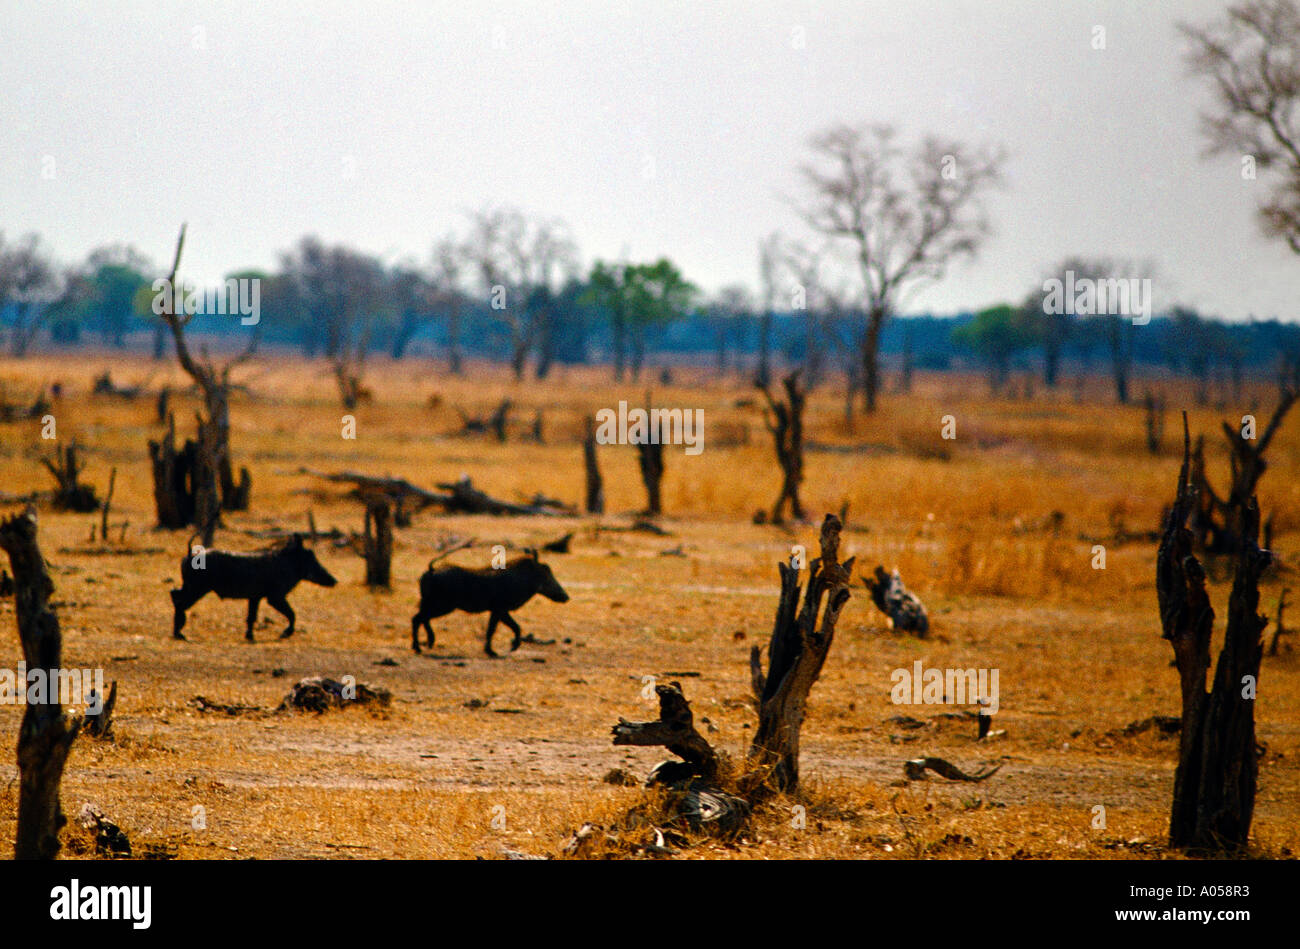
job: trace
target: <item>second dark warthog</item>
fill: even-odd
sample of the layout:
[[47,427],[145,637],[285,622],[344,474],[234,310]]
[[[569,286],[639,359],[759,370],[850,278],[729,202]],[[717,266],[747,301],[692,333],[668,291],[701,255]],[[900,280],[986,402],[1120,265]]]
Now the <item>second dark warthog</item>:
[[512,651],[521,644],[521,628],[509,614],[523,605],[537,593],[559,603],[567,602],[570,598],[555,578],[549,566],[539,563],[536,551],[529,551],[527,556],[514,559],[501,568],[468,569],[454,566],[427,570],[420,579],[420,603],[418,612],[412,617],[412,649],[420,654],[419,629],[424,626],[429,648],[436,641],[429,621],[457,610],[469,613],[489,613],[485,643],[485,653],[493,658],[492,639],[498,624],[503,623],[513,632]]
[[246,640],[252,642],[259,604],[262,598],[289,621],[280,638],[288,638],[295,630],[295,615],[285,597],[303,580],[331,588],[338,582],[320,563],[312,550],[304,546],[301,536],[295,534],[287,543],[269,551],[250,553],[233,553],[211,550],[201,553],[201,566],[194,563],[200,556],[187,556],[182,561],[182,588],[171,591],[175,612],[173,634],[176,639],[186,639],[181,631],[186,622],[186,611],[209,592],[216,593],[220,599],[245,599],[249,601],[246,623]]

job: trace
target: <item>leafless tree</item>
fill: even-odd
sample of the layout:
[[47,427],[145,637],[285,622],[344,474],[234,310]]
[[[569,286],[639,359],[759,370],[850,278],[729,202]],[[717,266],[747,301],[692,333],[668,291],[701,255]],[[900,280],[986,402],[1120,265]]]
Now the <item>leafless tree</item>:
[[471,214],[470,233],[465,246],[492,309],[503,314],[510,335],[511,365],[517,379],[523,377],[528,361],[542,330],[541,321],[554,317],[554,309],[543,300],[574,272],[576,265],[576,246],[563,222],[528,218],[521,210],[505,207],[486,207]]
[[767,386],[771,380],[771,339],[774,307],[776,302],[779,273],[782,263],[781,257],[784,239],[780,233],[774,232],[761,241],[759,247],[759,266],[762,295],[759,334],[759,360],[755,383],[760,387]]
[[229,444],[229,397],[231,389],[230,373],[254,355],[261,334],[255,329],[246,347],[241,353],[222,365],[215,363],[203,349],[197,359],[191,352],[184,331],[192,315],[184,313],[183,295],[176,283],[176,276],[183,251],[186,229],[182,224],[167,284],[173,288],[169,305],[163,305],[158,315],[171,331],[178,363],[197,385],[204,403],[204,412],[198,416],[197,458],[193,475],[194,511],[195,526],[200,528],[204,545],[209,546],[222,509],[237,510],[247,508],[250,481],[246,468],[241,473],[241,482],[237,487],[233,478]]
[[1002,156],[993,150],[976,150],[954,141],[929,136],[909,151],[896,144],[896,132],[888,126],[864,127],[841,125],[824,130],[812,140],[813,160],[801,167],[807,193],[797,210],[813,230],[849,244],[856,256],[867,320],[861,353],[865,406],[869,412],[875,409],[879,387],[878,352],[882,328],[908,289],[942,277],[951,260],[973,255],[990,229],[982,205],[983,194],[998,180]]
[[467,260],[467,249],[456,235],[449,233],[435,242],[432,253],[431,279],[433,300],[441,309],[447,321],[447,351],[449,373],[459,376],[462,372],[462,356],[460,347],[461,319],[463,308],[462,283]]
[[703,312],[706,323],[714,338],[715,354],[715,367],[720,376],[728,371],[728,350],[736,343],[745,319],[755,311],[755,302],[747,288],[742,285],[729,285],[719,290],[712,301],[705,306]]
[[7,243],[0,233],[0,309],[9,304],[13,310],[10,344],[11,355],[20,358],[25,356],[41,328],[44,316],[59,290],[58,272],[49,254],[42,248],[40,238],[34,234],[29,234],[12,243]]
[[1223,19],[1205,27],[1181,24],[1180,29],[1188,43],[1187,60],[1193,74],[1207,81],[1213,92],[1213,108],[1201,116],[1211,153],[1240,154],[1244,176],[1250,166],[1274,173],[1274,188],[1259,210],[1267,234],[1285,241],[1294,252],[1300,255],[1300,108],[1300,7],[1292,0],[1249,0],[1231,6]]

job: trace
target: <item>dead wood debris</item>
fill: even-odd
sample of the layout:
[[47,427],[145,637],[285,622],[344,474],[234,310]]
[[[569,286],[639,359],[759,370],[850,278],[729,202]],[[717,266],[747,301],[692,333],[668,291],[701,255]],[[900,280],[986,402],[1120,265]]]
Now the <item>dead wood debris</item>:
[[388,690],[369,686],[358,682],[346,683],[325,676],[316,676],[302,679],[294,685],[277,710],[299,709],[321,713],[333,708],[341,708],[351,705],[375,705],[383,707],[390,705],[392,696]]
[[982,782],[1000,770],[1002,763],[974,774],[968,774],[944,759],[936,757],[924,757],[904,761],[904,772],[907,780],[923,780],[927,778],[926,771],[930,770],[948,779],[969,782]]

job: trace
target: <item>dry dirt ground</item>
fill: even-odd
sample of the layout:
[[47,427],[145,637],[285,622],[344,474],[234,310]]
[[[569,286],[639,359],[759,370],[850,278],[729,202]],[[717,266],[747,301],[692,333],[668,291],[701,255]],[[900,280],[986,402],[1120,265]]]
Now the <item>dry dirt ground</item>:
[[[704,409],[705,445],[698,457],[668,448],[663,537],[625,531],[644,499],[632,447],[601,447],[610,513],[603,517],[499,518],[421,514],[397,535],[392,592],[366,591],[359,557],[322,541],[317,553],[341,582],[333,590],[304,585],[291,594],[299,633],[281,642],[282,619],[264,606],[256,644],[242,641],[243,603],[204,599],[191,611],[188,644],[171,640],[169,596],[188,537],[155,529],[146,441],[159,434],[152,397],[129,401],[92,396],[93,376],[108,367],[120,383],[183,384],[171,366],[114,353],[0,362],[0,382],[13,403],[58,380],[57,436],[83,446],[86,479],[102,492],[117,467],[112,543],[88,540],[94,516],[40,511],[41,542],[56,583],[67,667],[102,667],[119,688],[114,741],[77,740],[64,781],[65,810],[93,800],[130,835],[138,854],[192,858],[353,857],[501,857],[507,850],[553,856],[582,822],[611,823],[647,793],[601,781],[615,767],[643,777],[664,751],[612,747],[609,728],[620,718],[655,718],[644,677],[678,680],[715,747],[742,756],[756,719],[749,702],[748,649],[768,640],[778,587],[776,566],[796,544],[815,545],[816,526],[754,526],[751,514],[773,502],[779,483],[768,434],[746,380],[686,371],[653,391],[655,405]],[[1159,630],[1153,585],[1155,543],[1115,536],[1153,531],[1176,486],[1176,419],[1170,410],[1162,455],[1145,451],[1142,408],[1114,406],[1102,378],[1030,398],[990,400],[979,378],[921,374],[913,395],[888,394],[878,415],[847,429],[839,384],[818,388],[810,409],[805,499],[813,521],[849,503],[843,554],[858,557],[858,572],[895,565],[932,612],[933,634],[927,641],[891,631],[860,586],[846,610],[804,726],[801,795],[765,806],[744,841],[699,842],[686,857],[1145,857],[1162,856],[1177,740],[1153,731],[1124,737],[1124,725],[1178,710],[1177,680]],[[510,500],[542,493],[577,503],[582,498],[581,421],[586,412],[640,400],[648,382],[615,387],[604,369],[560,370],[544,384],[517,384],[495,367],[452,380],[433,362],[374,363],[367,372],[375,400],[359,407],[350,440],[326,366],[269,354],[245,370],[232,405],[234,458],[254,474],[252,511],[229,516],[216,546],[244,550],[266,545],[258,533],[282,527],[361,530],[362,508],[342,487],[301,472],[349,469],[406,478],[426,488],[468,473],[481,488]],[[575,531],[571,554],[546,557],[573,599],[563,606],[538,598],[516,614],[526,633],[553,640],[492,661],[482,654],[484,617],[458,614],[434,622],[439,644],[419,658],[408,649],[417,578],[441,543],[476,538],[450,562],[486,566],[492,544],[530,546]],[[1253,852],[1263,858],[1293,857],[1300,843],[1300,650],[1265,657],[1256,712],[1262,757]],[[974,724],[948,706],[892,704],[891,672],[921,660],[926,668],[998,669],[1001,736],[977,744]],[[1277,437],[1259,500],[1274,515],[1281,570],[1268,578],[1261,602],[1270,616],[1300,562],[1300,412]],[[343,674],[394,693],[387,711],[274,712],[298,677]],[[1180,385],[1161,384],[1171,406],[1190,406],[1193,432],[1206,432],[1211,476],[1222,485],[1228,468],[1219,421],[1270,410],[1275,393],[1268,385],[1198,408]],[[11,497],[50,487],[38,422],[0,424],[0,492]],[[1003,764],[986,783],[902,782],[904,759],[939,755],[966,769]],[[509,442],[459,436],[456,408],[485,413],[507,394],[518,403]],[[0,761],[0,852],[12,846],[17,801],[13,754]],[[0,706],[0,748],[14,748],[21,708]],[[193,395],[174,398],[179,430],[192,428]],[[20,654],[14,633],[4,637],[0,666],[13,668]],[[196,699],[253,707],[238,714],[200,709]],[[545,444],[525,441],[537,410],[543,413]],[[1213,583],[1220,635],[1229,586]],[[12,600],[1,600],[0,627],[13,631]],[[942,416],[954,416],[957,438],[940,438]],[[1094,569],[1094,543],[1106,546],[1106,569]]]

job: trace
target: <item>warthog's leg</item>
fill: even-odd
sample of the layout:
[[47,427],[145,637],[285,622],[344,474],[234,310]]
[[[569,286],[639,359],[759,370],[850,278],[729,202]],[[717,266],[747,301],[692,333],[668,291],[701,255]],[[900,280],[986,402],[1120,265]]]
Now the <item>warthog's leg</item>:
[[254,627],[256,623],[260,601],[260,597],[252,597],[249,600],[246,624],[246,639],[249,643],[254,641]]
[[513,651],[517,650],[521,641],[521,629],[518,623],[506,612],[501,615],[501,620],[513,633],[513,637],[511,649]]
[[281,635],[282,639],[290,637],[293,633],[295,628],[295,616],[294,612],[283,595],[273,596],[267,598],[267,604],[288,619],[288,625],[285,630]]
[[501,619],[501,615],[496,612],[490,613],[486,632],[485,651],[489,657],[497,658],[498,654],[492,649],[492,638],[495,632],[497,626]]
[[171,596],[174,606],[173,638],[185,641],[186,637],[181,632],[186,623],[186,611],[205,595],[206,591],[198,592],[194,589],[182,587],[171,591]]
[[452,612],[451,608],[441,610],[427,609],[422,601],[418,612],[412,617],[412,647],[415,653],[419,654],[421,650],[419,642],[419,629],[422,625],[426,631],[427,645],[431,649],[435,643],[435,636],[430,623],[431,619],[447,615]]

